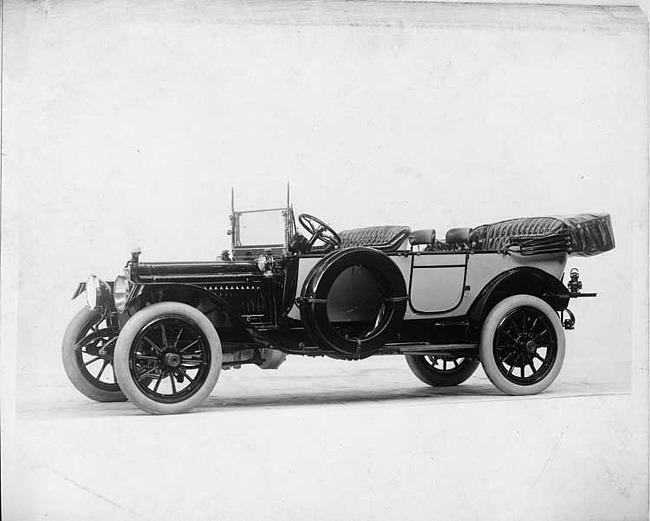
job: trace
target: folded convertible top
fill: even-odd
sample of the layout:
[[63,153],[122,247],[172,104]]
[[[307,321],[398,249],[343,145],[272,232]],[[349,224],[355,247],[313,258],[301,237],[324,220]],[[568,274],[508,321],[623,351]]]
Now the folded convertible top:
[[533,217],[514,219],[482,225],[472,230],[469,237],[471,248],[475,250],[504,250],[512,246],[519,246],[522,254],[527,255],[555,253],[563,252],[577,256],[592,256],[611,250],[615,245],[610,215],[604,214],[581,214],[570,216]]

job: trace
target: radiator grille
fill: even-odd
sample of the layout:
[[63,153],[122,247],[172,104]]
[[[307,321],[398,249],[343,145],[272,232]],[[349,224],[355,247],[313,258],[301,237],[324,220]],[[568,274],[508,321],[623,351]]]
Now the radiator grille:
[[243,315],[261,315],[265,314],[266,308],[263,288],[261,283],[216,283],[203,286],[203,288],[214,293],[228,302],[233,308],[237,310]]

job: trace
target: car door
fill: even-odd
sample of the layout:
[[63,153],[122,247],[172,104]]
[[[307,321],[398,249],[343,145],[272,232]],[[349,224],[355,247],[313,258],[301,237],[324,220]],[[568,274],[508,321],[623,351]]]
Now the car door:
[[450,311],[457,307],[462,299],[464,289],[468,255],[464,252],[415,252],[412,256],[410,281],[409,286],[409,295],[410,305],[415,313],[438,313]]

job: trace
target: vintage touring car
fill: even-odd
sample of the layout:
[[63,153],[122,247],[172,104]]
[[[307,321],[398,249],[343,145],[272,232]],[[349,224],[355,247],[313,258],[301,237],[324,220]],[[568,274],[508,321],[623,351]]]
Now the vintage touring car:
[[277,369],[289,354],[357,360],[380,354],[403,354],[416,377],[432,386],[455,386],[467,380],[481,363],[492,384],[505,393],[519,395],[538,393],[548,387],[559,374],[565,354],[564,329],[573,329],[576,320],[568,308],[570,299],[596,295],[582,292],[578,271],[573,269],[563,284],[568,255],[589,256],[610,250],[615,246],[611,222],[608,214],[584,214],[565,217],[520,218],[468,228],[449,229],[440,240],[433,229],[412,231],[408,226],[374,226],[337,232],[322,220],[304,213],[297,217],[305,235],[299,232],[288,197],[286,207],[236,212],[233,199],[230,231],[232,246],[217,262],[141,262],[139,250],[133,252],[123,271],[114,281],[106,282],[93,275],[76,289],[73,299],[85,292],[87,305],[73,318],[64,335],[62,355],[65,371],[76,389],[97,402],[129,400],[146,412],[157,414],[183,413],[199,405],[213,390],[222,368],[235,368],[252,363],[263,369]]

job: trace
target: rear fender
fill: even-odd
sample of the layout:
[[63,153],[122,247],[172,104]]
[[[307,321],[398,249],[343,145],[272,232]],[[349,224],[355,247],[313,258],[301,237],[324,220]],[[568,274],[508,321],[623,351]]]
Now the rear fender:
[[493,307],[505,298],[517,294],[528,294],[541,298],[557,311],[561,311],[567,308],[570,297],[567,288],[555,277],[537,268],[527,267],[519,267],[500,274],[485,286],[470,308],[468,316],[471,323],[481,323]]

